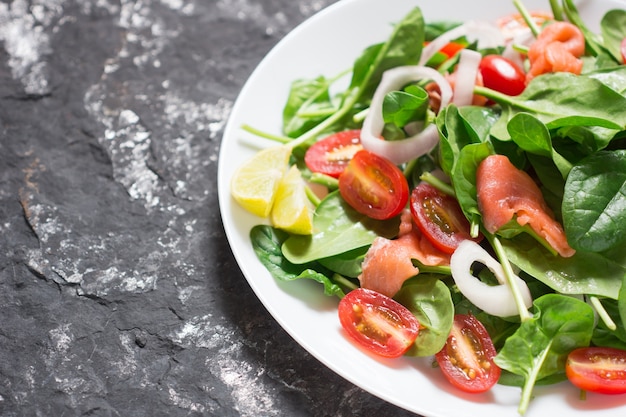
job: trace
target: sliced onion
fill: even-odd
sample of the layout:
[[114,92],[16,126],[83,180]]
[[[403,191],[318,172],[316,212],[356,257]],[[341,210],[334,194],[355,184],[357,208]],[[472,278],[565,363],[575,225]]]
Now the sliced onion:
[[515,50],[514,46],[517,45],[528,47],[535,41],[535,37],[530,29],[526,27],[526,29],[515,35],[511,41],[506,44],[505,48],[502,53],[502,56],[510,60],[519,66],[519,68],[524,68],[524,59],[523,54]]
[[448,43],[464,36],[471,42],[477,42],[478,49],[489,48],[494,48],[504,44],[505,40],[503,35],[499,28],[487,22],[479,21],[469,21],[442,34],[423,48],[420,60],[418,65],[424,65],[440,50]]
[[[465,297],[477,307],[489,314],[501,317],[508,317],[518,315],[518,310],[513,293],[507,284],[503,269],[499,263],[485,250],[478,244],[469,240],[464,240],[451,256],[450,265],[453,278],[459,290]],[[474,262],[479,262],[483,264],[493,272],[500,285],[491,286],[484,283],[472,275],[471,268]],[[528,287],[522,279],[516,276],[514,280],[522,296],[526,308],[530,308],[532,304],[532,298]]]
[[454,85],[454,93],[452,103],[458,106],[463,106],[472,104],[474,93],[474,88],[476,81],[482,56],[479,52],[467,49],[463,49],[460,53],[459,63],[456,72],[456,79]]
[[372,99],[371,105],[363,124],[361,131],[361,142],[364,148],[388,159],[395,164],[400,164],[409,161],[427,153],[432,150],[439,140],[439,135],[435,124],[430,124],[419,132],[405,139],[392,141],[387,141],[381,138],[384,126],[382,110],[384,99],[387,93],[398,90],[410,83],[425,79],[434,81],[438,86],[441,93],[441,108],[445,107],[450,101],[452,96],[452,89],[444,77],[434,69],[421,66],[401,66],[385,71]]

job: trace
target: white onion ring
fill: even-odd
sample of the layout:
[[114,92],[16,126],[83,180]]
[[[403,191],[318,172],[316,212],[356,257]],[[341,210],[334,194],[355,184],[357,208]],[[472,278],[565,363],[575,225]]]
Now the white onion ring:
[[502,56],[510,60],[519,66],[520,70],[524,68],[524,61],[523,54],[514,49],[514,45],[520,45],[528,47],[533,43],[536,38],[532,32],[529,28],[528,28],[515,35],[513,38],[506,46],[502,53]]
[[459,38],[465,36],[471,42],[477,42],[479,49],[488,48],[493,48],[505,44],[504,36],[499,28],[489,23],[480,21],[469,21],[442,34],[423,48],[420,60],[418,65],[424,65],[440,50],[448,43]]
[[[452,275],[457,287],[465,297],[477,307],[489,314],[501,317],[516,316],[519,312],[513,294],[506,281],[501,265],[478,244],[470,240],[463,240],[451,257],[450,264]],[[500,285],[491,286],[484,283],[472,275],[470,270],[473,262],[480,262],[489,268],[494,274]],[[528,286],[521,278],[515,275],[515,282],[522,296],[526,308],[530,308],[532,304],[532,298]]]
[[384,125],[382,110],[384,99],[387,93],[399,90],[407,84],[424,79],[430,79],[437,84],[441,93],[441,108],[445,107],[450,101],[452,96],[452,89],[444,77],[434,69],[421,66],[401,66],[385,71],[373,96],[371,104],[361,130],[361,143],[365,149],[388,159],[395,164],[400,164],[409,161],[427,153],[439,142],[439,134],[434,122],[416,134],[405,139],[391,141],[387,141],[381,138]]
[[463,49],[460,53],[459,63],[456,72],[456,79],[454,85],[454,91],[452,103],[460,107],[461,106],[472,105],[474,93],[474,88],[476,81],[482,56],[479,52],[467,49]]

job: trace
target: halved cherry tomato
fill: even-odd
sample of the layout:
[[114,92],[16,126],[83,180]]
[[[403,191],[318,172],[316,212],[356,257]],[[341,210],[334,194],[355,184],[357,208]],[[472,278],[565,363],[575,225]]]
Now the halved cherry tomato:
[[626,351],[614,348],[602,347],[587,347],[573,350],[568,356],[565,368],[567,377],[574,385],[582,390],[604,394],[622,394],[626,393]]
[[390,358],[398,357],[404,354],[414,342],[419,332],[419,323],[416,317],[405,307],[391,298],[375,291],[363,288],[358,288],[348,293],[341,300],[338,307],[338,314],[342,326],[352,340],[361,346],[375,354]]
[[435,355],[436,360],[446,379],[454,386],[466,392],[474,393],[485,392],[498,382],[501,370],[492,359],[496,356],[496,351],[490,336],[482,323],[472,315],[457,314],[454,319],[452,330],[442,350]]
[[367,150],[361,150],[355,154],[339,178],[339,190],[341,195],[351,207],[360,213],[372,218],[381,220],[388,219],[397,215],[404,209],[408,201],[409,190],[407,181],[400,169],[390,161]]
[[360,130],[348,130],[333,134],[311,145],[305,154],[304,160],[308,168],[312,171],[338,178],[356,152],[363,148],[360,142]]
[[412,190],[410,205],[413,220],[424,235],[434,246],[445,253],[452,254],[461,242],[467,238],[478,242],[483,238],[482,234],[475,238],[470,235],[470,225],[463,213],[457,200],[453,197],[442,192],[428,183],[422,181]]
[[620,46],[621,53],[622,57],[622,63],[625,64],[626,64],[626,38],[624,38],[621,43]]
[[500,55],[487,55],[481,59],[479,66],[479,70],[482,77],[484,86],[508,95],[515,96],[521,94],[524,90],[526,86],[526,75],[517,65],[510,60]]

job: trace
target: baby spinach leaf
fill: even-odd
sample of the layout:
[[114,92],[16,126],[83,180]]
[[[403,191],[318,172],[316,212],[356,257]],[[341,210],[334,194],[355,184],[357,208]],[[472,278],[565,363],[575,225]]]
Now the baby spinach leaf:
[[620,9],[614,9],[607,12],[602,19],[600,23],[601,25],[601,33],[604,41],[604,45],[608,50],[617,62],[622,62],[622,58],[621,54],[620,45],[623,39],[626,38],[626,10]]
[[342,289],[323,273],[317,272],[314,268],[318,268],[321,266],[314,263],[296,265],[290,262],[282,255],[281,248],[282,244],[289,235],[285,232],[267,225],[257,225],[252,228],[250,232],[250,237],[254,251],[260,261],[266,268],[274,278],[280,281],[292,281],[300,279],[311,279],[323,285],[325,295],[343,297],[344,293]]
[[482,216],[478,206],[476,182],[476,172],[480,162],[494,152],[488,142],[465,145],[461,150],[452,173],[452,182],[454,186],[455,194],[461,208],[466,217],[470,222],[474,222]]
[[494,93],[488,89],[481,87],[475,88],[476,93],[484,95],[497,102],[502,108],[502,115],[492,129],[491,134],[501,140],[511,140],[507,128],[508,123],[517,113],[524,112],[534,115],[551,130],[567,126],[598,126],[609,130],[596,132],[599,141],[607,141],[606,135],[614,136],[614,130],[623,130],[626,125],[626,114],[623,110],[626,106],[626,98],[614,90],[598,80],[587,76],[578,76],[568,73],[552,73],[536,77],[531,81],[522,94],[513,97],[498,93]]
[[419,276],[406,281],[400,291],[393,298],[404,305],[413,313],[420,323],[420,330],[414,344],[406,354],[412,356],[430,356],[435,354],[443,348],[452,327],[454,316],[454,305],[448,288],[435,274],[420,274]]
[[416,121],[423,121],[427,111],[429,102],[428,94],[423,88],[416,86],[409,86],[403,91],[394,91],[387,94],[383,101],[383,119],[385,123],[391,123],[400,128],[405,127],[408,123]]
[[332,271],[348,277],[355,278],[362,272],[361,265],[364,258],[367,252],[368,247],[363,247],[326,258],[322,258],[318,260],[319,263]]
[[524,151],[530,153],[551,158],[561,174],[565,179],[572,167],[571,163],[557,152],[552,145],[552,138],[549,130],[541,121],[531,114],[521,112],[512,117],[507,126],[508,132],[514,142]]
[[295,80],[292,84],[286,103],[283,109],[283,130],[284,134],[290,137],[297,137],[319,123],[327,117],[327,112],[334,110],[329,91],[330,81],[324,77],[321,76],[311,80],[303,79]]
[[565,258],[551,254],[547,249],[537,243],[530,235],[521,234],[512,239],[502,239],[501,242],[505,250],[507,258],[514,264],[531,276],[547,285],[554,290],[564,294],[586,294],[597,295],[617,299],[622,283],[622,278],[626,273],[626,262],[623,255],[618,251],[611,253],[598,253],[579,251],[569,258]]
[[459,115],[465,126],[468,134],[472,138],[472,142],[478,143],[489,141],[489,132],[494,123],[498,120],[499,116],[493,108],[469,105],[471,106],[464,106],[459,108]]
[[622,65],[621,66],[609,68],[610,69],[598,70],[591,73],[587,74],[588,77],[595,79],[601,82],[610,88],[622,95],[626,95],[626,66]]
[[523,415],[527,408],[532,394],[533,387],[537,381],[552,375],[563,373],[567,356],[573,349],[589,345],[594,325],[594,314],[592,308],[584,302],[571,297],[555,294],[547,294],[535,300],[534,304],[535,312],[533,318],[523,322],[515,333],[507,339],[503,347],[494,359],[497,365],[515,374],[523,376],[525,381],[522,392],[522,398],[518,411]]
[[479,143],[478,135],[470,133],[471,127],[470,128],[461,115],[461,110],[456,106],[452,104],[440,111],[436,119],[436,123],[440,133],[441,140],[439,145],[440,149],[440,163],[443,171],[450,176],[457,161],[461,151],[465,146],[474,143]]
[[327,196],[316,209],[313,221],[314,234],[310,235],[294,235],[289,237],[282,246],[282,252],[289,261],[295,264],[302,264],[322,258],[326,258],[370,245],[377,236],[381,236],[389,238],[395,237],[398,233],[399,217],[383,221],[375,220],[359,213],[349,206],[336,190]]
[[368,47],[355,62],[353,68],[353,74],[350,84],[350,89],[359,89],[359,97],[371,97],[380,81],[383,72],[393,67],[418,63],[424,41],[424,21],[421,9],[415,6],[400,22],[395,25],[393,32],[386,42]]
[[587,251],[600,252],[621,244],[626,241],[626,234],[617,232],[626,229],[626,150],[616,150],[614,151],[600,151],[589,156],[573,167],[566,182],[562,209],[564,226],[570,244],[574,249]]

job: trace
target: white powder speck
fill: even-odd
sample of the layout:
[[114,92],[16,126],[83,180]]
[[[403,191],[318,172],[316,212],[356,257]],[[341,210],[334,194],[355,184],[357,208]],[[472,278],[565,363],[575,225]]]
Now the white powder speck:
[[246,361],[242,361],[236,351],[242,349],[238,343],[234,343],[229,350],[225,351],[207,365],[211,368],[212,372],[217,372],[220,377],[232,390],[232,396],[236,403],[236,408],[242,417],[254,417],[262,415],[268,417],[281,415],[275,410],[273,393],[264,388],[260,379],[263,374],[262,370],[260,370]]
[[203,405],[193,401],[188,398],[186,398],[174,389],[174,388],[170,387],[168,389],[168,395],[171,402],[179,407],[190,411],[202,413],[206,411],[206,409]]
[[62,12],[62,8],[58,1],[50,1],[43,4],[32,4],[25,0],[15,0],[8,3],[4,2],[0,3],[0,41],[4,42],[4,47],[9,56],[8,62],[13,78],[21,82],[27,94],[45,94],[49,92],[48,68],[43,58],[52,52],[49,38],[45,31],[46,26],[50,25]]
[[55,349],[61,352],[64,352],[68,350],[73,339],[69,331],[70,324],[62,324],[59,328],[50,330],[49,335]]
[[111,366],[117,370],[117,374],[128,377],[132,376],[137,372],[138,368],[137,360],[135,358],[135,346],[133,334],[126,332],[122,332],[119,337],[120,339],[120,343],[123,349],[123,355],[116,355],[116,360],[111,361]]

